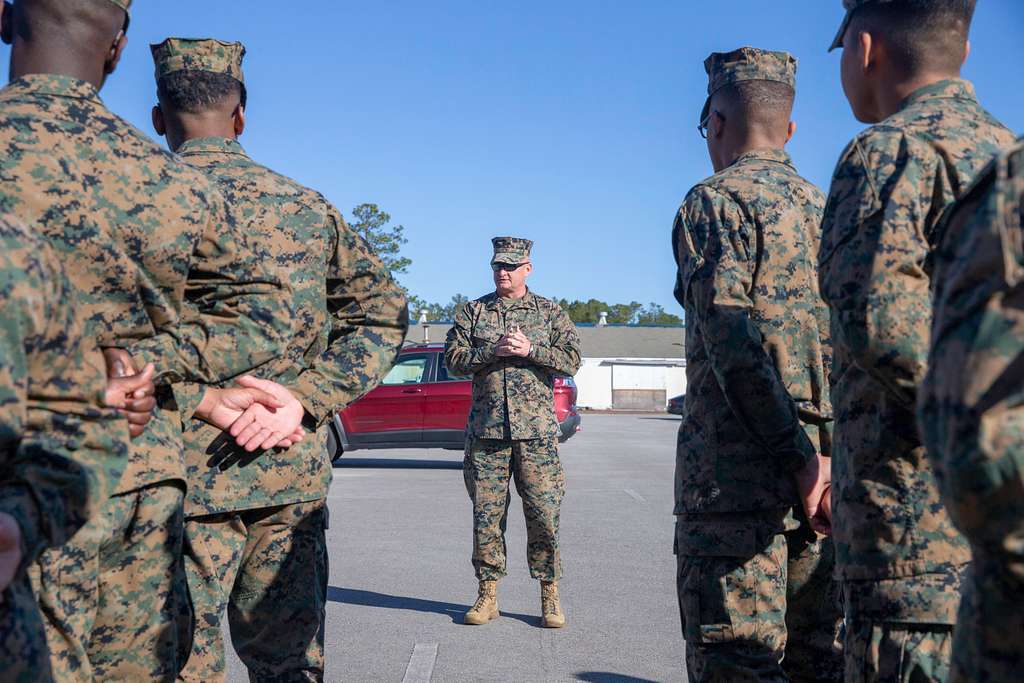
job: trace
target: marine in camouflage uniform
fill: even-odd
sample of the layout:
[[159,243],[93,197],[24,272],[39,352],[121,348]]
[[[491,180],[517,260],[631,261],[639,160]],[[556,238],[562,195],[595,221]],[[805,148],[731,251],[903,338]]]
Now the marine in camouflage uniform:
[[[812,530],[801,503],[794,474],[818,465],[818,454],[828,456],[831,410],[826,383],[831,354],[827,312],[818,295],[815,255],[824,197],[820,190],[799,175],[784,148],[795,85],[796,60],[786,53],[744,48],[727,53],[714,53],[704,62],[710,81],[701,123],[717,173],[690,189],[675,219],[672,240],[679,269],[675,294],[686,313],[687,392],[677,446],[675,484],[677,587],[689,681],[824,681],[841,679],[842,658],[835,644],[841,619],[837,590],[832,578],[833,544]],[[726,150],[726,126],[732,126],[747,143]],[[749,102],[778,111],[768,120],[756,119]]]
[[99,509],[115,487],[126,463],[128,436],[127,425],[116,412],[100,407],[105,386],[104,360],[95,341],[83,336],[82,318],[77,312],[75,293],[65,276],[55,251],[10,216],[0,215],[0,471],[0,515],[11,516],[20,529],[21,560],[12,583],[0,593],[0,679],[7,681],[49,680],[51,673],[41,615],[25,571],[45,549],[63,544]]
[[[127,467],[115,492],[102,511],[63,547],[42,554],[32,573],[44,616],[57,680],[171,680],[177,673],[180,618],[188,611],[181,558],[185,469],[182,457],[181,422],[167,382],[185,379],[203,382],[219,381],[274,358],[290,323],[285,292],[238,232],[217,189],[202,173],[184,164],[106,108],[96,90],[109,63],[81,64],[82,72],[96,72],[95,82],[37,70],[22,76],[21,58],[32,57],[35,69],[58,68],[54,54],[69,48],[49,34],[39,16],[68,11],[57,4],[20,0],[13,8],[15,44],[11,83],[0,91],[0,142],[6,151],[0,162],[0,208],[25,220],[49,239],[61,258],[79,298],[78,310],[86,322],[84,335],[109,346],[128,347],[138,362],[155,362],[163,382],[158,409],[144,434],[132,442]],[[82,55],[98,49],[83,38],[97,33],[101,56],[119,31],[111,22],[109,39],[95,23],[125,21],[127,2],[96,0],[92,8],[58,19],[82,22],[76,35]],[[19,32],[19,24],[38,21],[29,39]]]
[[[293,299],[292,334],[281,357],[252,373],[287,387],[302,401],[313,436],[292,447],[258,454],[230,450],[211,458],[221,432],[198,419],[186,420],[185,440],[189,487],[186,502],[186,567],[196,623],[190,658],[178,678],[187,681],[223,681],[225,669],[222,616],[227,609],[232,641],[252,680],[323,680],[328,561],[325,534],[328,517],[326,498],[333,472],[325,438],[332,415],[374,387],[391,367],[408,328],[405,297],[380,260],[323,196],[251,160],[233,135],[244,108],[243,44],[173,38],[152,46],[159,95],[158,128],[183,160],[205,172],[221,189],[238,224],[290,288]],[[196,137],[184,121],[190,115],[218,116],[225,124],[224,137]],[[197,92],[217,101],[198,103],[189,99]],[[180,397],[194,388],[183,384],[177,392]]]
[[953,646],[953,664],[950,680],[965,683],[1007,683],[1020,680],[1024,669],[1024,425],[1022,414],[1024,390],[1020,360],[1024,355],[1024,149],[1024,140],[989,164],[948,215],[934,259],[934,309],[928,370],[917,399],[919,422],[943,499],[954,523],[969,540],[973,558],[966,577]]
[[[915,425],[915,398],[926,369],[932,306],[926,263],[941,213],[965,188],[981,167],[1013,139],[1011,133],[981,107],[970,84],[957,77],[926,83],[903,100],[895,112],[871,115],[879,122],[858,135],[845,149],[835,170],[823,222],[819,269],[822,295],[830,307],[835,358],[831,389],[836,418],[834,433],[832,499],[838,577],[843,583],[846,625],[846,680],[946,680],[962,575],[971,557],[967,543],[954,527],[940,499],[934,475]],[[859,62],[857,35],[863,20],[872,31],[896,30],[907,19],[878,13],[890,9],[906,12],[903,3],[845,0],[847,16],[833,47],[844,45],[844,81],[849,93],[857,90],[846,60]],[[856,114],[860,101],[850,98]],[[943,35],[957,35],[947,26]]]
[[[556,627],[565,623],[558,604],[556,583],[562,573],[558,540],[559,510],[566,486],[557,447],[558,428],[553,409],[553,382],[556,375],[574,375],[581,364],[580,344],[574,324],[557,304],[528,290],[524,280],[530,269],[530,240],[502,236],[493,239],[496,292],[467,303],[458,311],[446,341],[445,360],[450,371],[457,375],[472,375],[472,405],[468,419],[464,477],[474,512],[474,542],[472,560],[481,588],[480,598],[488,597],[487,619],[474,621],[475,608],[467,618],[467,623],[483,623],[498,615],[494,583],[506,574],[505,530],[510,499],[509,484],[512,477],[523,503],[527,526],[527,553],[530,575],[542,582],[542,608],[544,625]],[[511,355],[507,350],[507,339],[517,332],[529,340],[527,355]],[[518,292],[505,291],[501,283],[507,278],[519,281]],[[520,336],[519,349],[526,349]]]

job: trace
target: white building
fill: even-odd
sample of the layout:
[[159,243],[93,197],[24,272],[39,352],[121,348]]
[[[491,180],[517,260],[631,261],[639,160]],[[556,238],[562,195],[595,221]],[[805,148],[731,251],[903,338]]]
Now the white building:
[[[663,411],[669,399],[686,392],[683,328],[676,326],[638,326],[581,324],[576,326],[581,339],[583,363],[575,378],[578,389],[578,407],[596,410],[636,410]],[[412,324],[407,339],[407,343],[444,342],[450,323],[425,323]]]

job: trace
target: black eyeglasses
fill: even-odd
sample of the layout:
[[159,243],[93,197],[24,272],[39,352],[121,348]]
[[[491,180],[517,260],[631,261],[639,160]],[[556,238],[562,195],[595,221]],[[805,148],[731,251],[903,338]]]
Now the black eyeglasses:
[[512,264],[499,262],[491,263],[492,270],[495,272],[503,271],[508,272],[513,272],[517,270],[523,266],[527,263]]
[[727,119],[717,109],[713,110],[698,124],[697,129],[700,135],[703,139],[707,139],[707,134],[711,117],[714,115],[718,116],[723,122]]

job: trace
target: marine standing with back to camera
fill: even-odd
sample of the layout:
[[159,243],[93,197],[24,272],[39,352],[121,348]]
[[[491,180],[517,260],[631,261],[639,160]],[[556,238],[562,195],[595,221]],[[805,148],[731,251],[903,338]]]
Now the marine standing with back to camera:
[[932,309],[928,255],[941,238],[938,221],[943,211],[965,191],[975,174],[1014,139],[1011,133],[980,106],[971,84],[960,78],[974,6],[973,0],[844,0],[846,15],[831,48],[842,48],[841,71],[842,86],[856,119],[872,125],[846,147],[835,170],[824,216],[819,264],[821,292],[830,309],[835,360],[832,376],[832,398],[835,411],[832,496],[837,575],[843,585],[846,625],[845,656],[847,681],[944,681],[948,678],[952,638],[964,572],[971,557],[967,542],[954,527],[940,497],[935,475],[919,436],[915,418],[917,392],[926,370]]
[[506,574],[505,529],[510,498],[509,481],[512,476],[522,501],[527,524],[528,560],[531,576],[541,581],[542,626],[559,629],[566,624],[556,585],[562,573],[558,537],[560,507],[565,489],[564,473],[558,453],[557,436],[559,432],[553,409],[553,382],[556,375],[574,375],[582,363],[577,329],[557,303],[534,294],[525,283],[532,270],[530,255],[532,242],[523,238],[497,237],[492,240],[494,251],[491,263],[496,291],[464,305],[457,313],[446,342],[445,361],[452,374],[473,375],[472,405],[466,430],[465,483],[473,504],[474,526],[473,563],[479,583],[478,598],[464,618],[465,624],[482,625],[498,617],[497,581]]
[[[407,309],[404,295],[380,259],[322,195],[252,160],[237,140],[245,131],[247,91],[242,69],[245,47],[238,42],[170,38],[152,47],[159,103],[153,110],[154,126],[181,159],[204,172],[224,193],[228,210],[263,259],[292,293],[292,330],[280,355],[239,382],[274,393],[281,392],[313,435],[286,449],[247,453],[235,449],[212,459],[209,453],[221,434],[217,428],[183,413],[187,475],[185,563],[196,625],[190,655],[179,681],[218,681],[225,677],[225,650],[220,623],[227,612],[231,641],[253,680],[323,680],[328,564],[326,529],[328,525],[327,495],[333,473],[326,443],[327,424],[334,413],[372,389],[390,369],[407,331]],[[255,405],[236,421],[252,431],[272,417]],[[176,387],[179,404],[190,405],[203,387],[183,384]],[[253,410],[261,413],[250,426],[247,417]]]
[[695,683],[745,681],[840,681],[843,658],[834,645],[841,620],[837,591],[832,578],[833,549],[818,509],[827,484],[831,408],[826,384],[831,357],[827,311],[818,294],[815,256],[825,195],[798,173],[784,148],[796,129],[792,119],[797,61],[787,53],[746,47],[707,58],[708,94],[699,122],[716,173],[690,190],[675,218],[672,246],[679,266],[675,295],[686,311],[687,391],[677,445],[675,481],[677,593],[686,652],[687,678]]

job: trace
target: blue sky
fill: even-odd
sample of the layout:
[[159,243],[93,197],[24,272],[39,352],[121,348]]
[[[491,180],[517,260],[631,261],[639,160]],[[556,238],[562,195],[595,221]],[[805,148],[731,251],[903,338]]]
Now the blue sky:
[[[533,290],[551,296],[659,303],[678,313],[671,293],[675,270],[668,239],[673,215],[688,188],[711,172],[704,145],[694,128],[707,86],[702,63],[708,53],[746,45],[789,50],[800,59],[795,117],[800,129],[789,148],[802,173],[824,187],[844,144],[862,127],[851,117],[838,81],[839,53],[825,52],[842,16],[840,0],[732,0],[727,2],[575,0],[539,2],[347,2],[326,0],[225,2],[218,0],[136,1],[126,58],[102,94],[110,107],[150,133],[149,110],[155,99],[148,45],[170,35],[241,40],[248,46],[245,68],[249,88],[248,129],[241,141],[256,159],[323,192],[347,217],[359,202],[376,202],[406,227],[411,268],[400,280],[420,297],[445,302],[456,292],[478,297],[490,289],[489,238],[502,233],[535,239]],[[964,75],[974,81],[983,103],[1016,132],[1024,132],[1024,4],[1018,0],[980,0],[972,36],[973,50]]]

